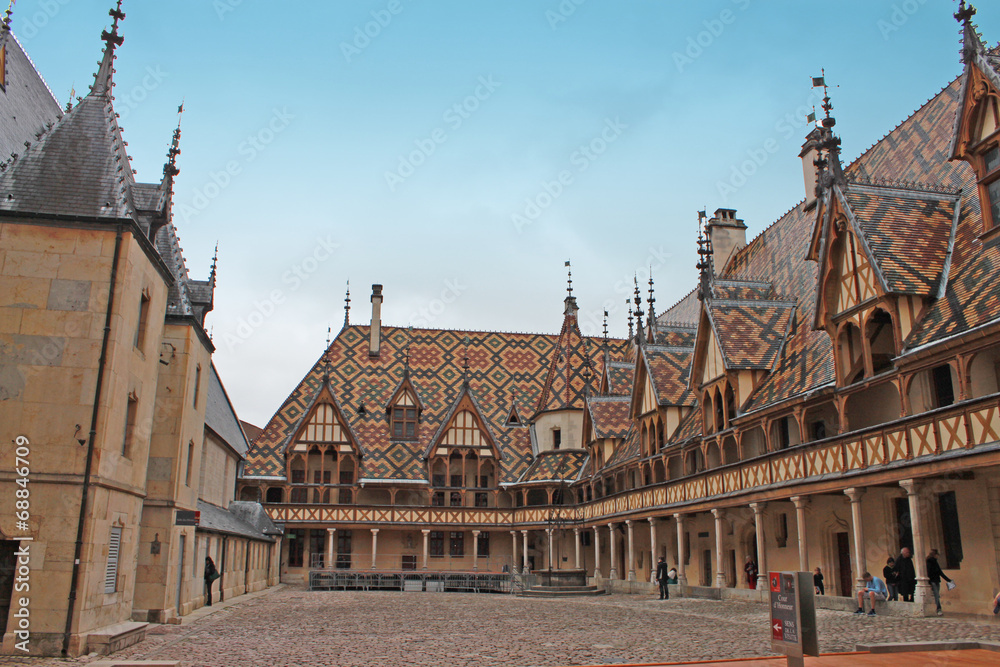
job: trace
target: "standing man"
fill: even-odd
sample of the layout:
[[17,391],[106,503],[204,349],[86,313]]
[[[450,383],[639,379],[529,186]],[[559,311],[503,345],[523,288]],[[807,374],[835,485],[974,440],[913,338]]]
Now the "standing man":
[[916,578],[915,569],[912,559],[912,553],[909,548],[905,547],[901,549],[901,556],[896,560],[895,569],[898,574],[898,580],[897,584],[900,596],[904,602],[913,602],[916,585]]
[[669,599],[668,582],[668,567],[665,561],[664,557],[660,556],[658,560],[656,571],[656,579],[659,585],[660,595],[659,599],[662,600]]
[[212,559],[207,555],[205,561],[204,577],[207,601],[206,606],[212,606],[212,584],[220,576]]
[[749,589],[756,589],[758,573],[758,567],[751,555],[747,555],[744,568],[745,573],[748,586]]
[[937,559],[939,553],[937,549],[932,549],[929,553],[926,560],[928,577],[936,605],[936,612],[938,616],[943,615],[940,599],[940,587],[942,578],[948,582],[952,581],[942,570]]

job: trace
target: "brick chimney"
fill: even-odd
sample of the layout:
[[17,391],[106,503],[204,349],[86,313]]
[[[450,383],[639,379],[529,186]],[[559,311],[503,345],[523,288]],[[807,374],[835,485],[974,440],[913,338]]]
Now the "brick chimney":
[[372,287],[372,294],[371,298],[372,308],[372,314],[370,330],[370,343],[369,356],[379,357],[381,332],[382,285],[375,283]]
[[712,247],[712,258],[715,276],[721,274],[734,253],[746,246],[746,226],[743,220],[737,219],[735,209],[716,209],[713,217],[708,221],[706,228]]

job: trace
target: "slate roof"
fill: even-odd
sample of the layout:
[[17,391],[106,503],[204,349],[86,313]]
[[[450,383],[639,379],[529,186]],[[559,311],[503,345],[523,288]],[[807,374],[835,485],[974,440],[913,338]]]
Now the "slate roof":
[[[245,537],[258,540],[271,540],[272,536],[282,534],[266,515],[262,517],[254,511],[244,508],[240,508],[233,512],[200,500],[197,504],[197,508],[200,513],[199,529]],[[244,502],[239,505],[258,504]]]
[[206,397],[206,411],[205,424],[221,438],[225,441],[227,445],[244,458],[249,447],[249,443],[214,365],[212,364],[208,375]]
[[[383,326],[380,356],[369,357],[369,325],[346,325],[329,346],[330,386],[362,453],[360,479],[427,481],[427,468],[422,458],[458,398],[464,382],[463,359],[468,356],[468,383],[501,454],[499,482],[515,483],[533,462],[529,429],[505,424],[513,400],[520,416],[533,414],[547,388],[551,394],[565,395],[565,384],[554,390],[555,382],[547,384],[552,366],[561,373],[565,363],[557,363],[560,335],[416,329]],[[254,442],[247,457],[244,476],[283,476],[284,452],[301,425],[322,380],[324,363],[321,357],[293,391]],[[387,403],[404,374],[404,349],[408,349],[410,380],[422,403],[417,441],[391,440],[388,431]],[[583,343],[575,332],[570,338],[576,350],[588,350],[595,379],[603,372],[603,351],[596,340]],[[610,354],[621,356],[628,343],[618,340],[609,340]],[[570,368],[570,378],[580,378],[580,369]],[[581,352],[574,352],[577,363],[582,364]],[[571,385],[571,397],[576,400],[576,385]],[[564,323],[563,332],[577,327]],[[357,414],[362,403],[366,414]]]
[[587,402],[587,408],[591,419],[595,438],[625,438],[631,426],[631,422],[629,414],[630,400],[629,396],[601,396],[597,397],[590,397]]
[[608,363],[608,393],[614,395],[627,395],[631,394],[635,366],[633,362],[611,360]]
[[520,481],[522,483],[554,481],[564,481],[571,482],[578,479],[589,456],[586,451],[576,450],[557,450],[541,452],[536,459],[525,472]]
[[96,218],[119,219],[135,216],[135,207],[132,200],[133,172],[123,141],[111,98],[114,49],[108,47],[90,93],[29,148],[22,151],[19,157],[0,176],[0,210]]
[[662,325],[678,324],[696,327],[698,322],[701,310],[701,304],[697,297],[697,289],[690,292],[684,297],[666,311],[657,317],[657,324]]
[[48,126],[55,123],[62,113],[58,102],[13,33],[0,27],[0,48],[5,49],[6,87],[0,91],[0,165],[10,159],[12,153],[24,154],[25,150],[24,141],[35,142],[37,134],[46,130]]

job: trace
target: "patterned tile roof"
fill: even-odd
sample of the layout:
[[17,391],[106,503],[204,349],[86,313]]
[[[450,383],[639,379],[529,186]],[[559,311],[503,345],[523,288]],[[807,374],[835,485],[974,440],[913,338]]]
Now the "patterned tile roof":
[[637,460],[640,456],[640,445],[638,429],[632,428],[628,433],[623,443],[619,444],[603,466],[602,470],[607,470],[618,466],[630,461]]
[[953,225],[957,222],[956,209],[959,197],[903,189],[850,184],[844,195],[851,211],[858,223],[890,292],[928,296],[936,295],[950,248]]
[[[580,409],[584,407],[586,385],[585,372],[588,366],[588,360],[592,360],[600,349],[599,345],[582,335],[578,324],[575,298],[568,297],[566,301],[566,313],[555,351],[551,358],[542,394],[538,401],[535,414],[550,411],[569,409]],[[596,382],[601,377],[590,361],[591,382]]]
[[658,404],[663,405],[691,405],[695,398],[688,386],[689,373],[694,349],[693,345],[681,347],[667,347],[647,344],[642,347],[642,354],[652,381]]
[[675,347],[694,347],[697,330],[697,326],[663,325],[658,324],[655,330],[655,344],[660,346]]
[[553,481],[577,481],[589,455],[586,451],[578,450],[558,450],[542,452],[525,472],[520,481],[523,483]]
[[702,417],[700,408],[696,402],[693,409],[682,419],[675,432],[670,439],[671,442],[678,443],[683,443],[702,434]]
[[616,396],[612,397],[590,397],[587,402],[588,409],[596,438],[625,438],[631,426],[631,421],[629,415],[630,398],[626,396]]
[[696,327],[700,316],[701,308],[701,304],[697,297],[697,290],[693,290],[662,314],[657,317],[657,323],[661,325],[679,324]]
[[783,346],[794,309],[794,303],[781,304],[769,301],[766,306],[752,301],[724,302],[713,301],[710,306],[711,320],[729,369],[770,369]]
[[631,362],[619,361],[610,361],[608,364],[608,393],[614,395],[630,395],[633,383],[635,365]]
[[[369,357],[369,325],[350,325],[341,330],[328,349],[330,364],[330,385],[362,453],[360,477],[367,479],[427,480],[426,467],[421,458],[458,398],[463,386],[463,359],[468,357],[470,390],[501,453],[499,482],[517,482],[531,464],[532,450],[528,428],[506,425],[512,399],[520,415],[532,414],[543,394],[548,370],[557,354],[559,338],[553,335],[416,329],[383,326],[380,356]],[[284,452],[301,425],[322,380],[324,364],[321,357],[301,381],[254,442],[247,457],[246,476],[280,476],[284,474]],[[422,405],[417,441],[393,441],[389,436],[387,403],[405,373],[404,349],[408,349],[410,379]],[[603,353],[593,340],[588,344],[595,376],[603,372]],[[626,342],[611,340],[611,354],[622,355]],[[366,414],[357,414],[362,403]]]

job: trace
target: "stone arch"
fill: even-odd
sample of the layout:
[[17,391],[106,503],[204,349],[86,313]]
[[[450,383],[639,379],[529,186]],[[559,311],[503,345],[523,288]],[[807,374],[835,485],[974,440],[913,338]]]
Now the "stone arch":
[[284,502],[284,489],[281,487],[269,487],[265,493],[265,502],[271,504],[279,504]]
[[871,359],[872,371],[874,375],[887,371],[893,367],[893,359],[897,356],[896,343],[896,327],[894,319],[888,311],[880,307],[876,307],[868,315],[865,322],[865,334]]
[[718,442],[713,440],[706,445],[705,459],[706,467],[709,469],[716,468],[722,465],[722,453],[719,447]]
[[726,437],[723,443],[722,456],[724,464],[730,464],[738,462],[740,460],[739,449],[736,438],[731,435]]

